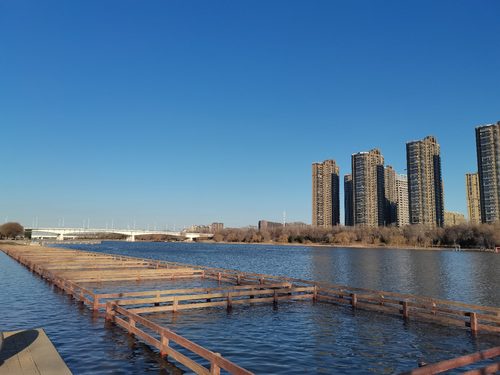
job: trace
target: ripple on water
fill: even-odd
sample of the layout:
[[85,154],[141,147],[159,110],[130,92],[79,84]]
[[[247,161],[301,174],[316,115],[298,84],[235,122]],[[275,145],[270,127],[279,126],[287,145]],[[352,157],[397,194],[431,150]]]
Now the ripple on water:
[[[415,367],[419,358],[433,362],[500,344],[499,336],[483,335],[474,338],[465,330],[415,322],[405,323],[399,318],[371,312],[353,311],[349,308],[300,302],[279,304],[276,310],[271,305],[235,306],[230,314],[218,308],[203,310],[149,315],[154,319],[195,341],[258,373],[302,374],[307,373],[393,373]],[[216,247],[207,245],[133,244],[119,243],[86,249],[229,268],[315,279],[383,289],[389,285],[397,290],[415,293],[422,291],[441,297],[455,296],[470,302],[492,301],[498,305],[498,289],[491,286],[498,278],[490,278],[490,285],[481,278],[491,277],[492,268],[499,265],[492,257],[481,266],[476,258],[468,271],[483,269],[482,276],[468,273],[472,279],[457,285],[463,279],[454,277],[445,260],[450,263],[450,256],[429,252],[423,256],[397,252],[367,253],[357,250],[331,251],[327,249],[244,247],[228,246]],[[103,374],[180,373],[180,369],[160,359],[156,351],[141,343],[113,325],[103,329],[105,321],[52,287],[0,252],[0,311],[2,330],[11,330],[43,327],[74,374]],[[465,272],[468,268],[453,257],[451,261],[455,269]]]

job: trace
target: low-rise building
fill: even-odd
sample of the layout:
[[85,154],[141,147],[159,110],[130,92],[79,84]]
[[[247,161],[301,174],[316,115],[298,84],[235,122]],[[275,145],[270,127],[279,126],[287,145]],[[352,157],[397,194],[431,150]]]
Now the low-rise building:
[[462,224],[466,223],[466,220],[464,215],[460,213],[456,212],[450,212],[446,211],[444,215],[444,225],[447,226],[453,226]]

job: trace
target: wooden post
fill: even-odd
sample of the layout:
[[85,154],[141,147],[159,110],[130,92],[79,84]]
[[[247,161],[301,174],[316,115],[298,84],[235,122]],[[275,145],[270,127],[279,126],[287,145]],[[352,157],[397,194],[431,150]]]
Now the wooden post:
[[230,294],[228,291],[227,296],[227,309],[228,311],[231,310],[232,306],[231,292]]
[[354,308],[356,308],[357,304],[357,295],[353,293],[350,294],[351,298],[351,306]]
[[173,305],[172,312],[176,313],[175,312],[177,311],[178,301],[177,297],[175,296],[174,295],[173,301]]
[[[210,374],[213,375],[220,375],[220,367],[216,364],[215,360],[213,360],[211,361]],[[222,355],[219,353],[215,353],[214,352],[215,356],[219,357]]]
[[241,285],[241,277],[238,273],[237,278],[237,285]]
[[264,284],[264,279],[262,276],[259,280],[259,282],[261,285]]
[[273,304],[276,306],[278,303],[277,292],[275,288],[273,296]]
[[161,335],[161,343],[160,352],[161,356],[167,356],[168,354],[169,340],[166,336],[162,330]]
[[131,317],[129,317],[129,328],[128,330],[130,334],[134,334],[133,333],[131,329],[132,327],[135,328],[136,324],[135,320]]
[[221,281],[221,272],[218,272],[218,276],[217,276],[219,284]]
[[99,299],[94,293],[93,298],[94,296],[93,303],[93,310],[96,311],[99,309]]
[[317,302],[318,296],[317,289],[318,289],[317,285],[314,285],[313,298],[313,302]]
[[471,312],[470,315],[470,327],[473,334],[476,334],[478,330],[477,313],[473,312]]
[[[160,297],[160,293],[156,293],[156,299],[160,300],[159,299]],[[156,303],[155,301],[154,306],[158,306],[160,305],[159,301],[157,302]]]
[[105,319],[108,321],[113,321],[113,306],[111,302],[107,302],[106,305],[106,315]]
[[402,301],[402,312],[404,320],[409,318],[409,312],[408,301]]

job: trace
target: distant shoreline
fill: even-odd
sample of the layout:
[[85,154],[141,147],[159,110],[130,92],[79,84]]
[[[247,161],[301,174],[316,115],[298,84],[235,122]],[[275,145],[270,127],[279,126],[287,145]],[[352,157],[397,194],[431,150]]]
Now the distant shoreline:
[[[429,251],[445,251],[468,252],[474,252],[495,253],[494,249],[466,248],[457,249],[452,247],[424,247],[403,245],[401,246],[392,246],[383,244],[379,245],[359,244],[341,245],[337,244],[309,243],[305,243],[263,242],[238,242],[220,241],[206,240],[193,242],[175,241],[144,241],[138,240],[135,242],[141,242],[145,243],[149,242],[153,243],[157,242],[170,243],[200,243],[209,244],[240,245],[278,246],[312,247],[329,248],[338,249],[336,248],[362,249],[373,249],[406,250]],[[114,239],[104,239],[100,240],[73,240],[66,242],[66,241],[43,243],[42,246],[47,246],[70,244],[96,244],[109,241],[112,242],[128,242],[124,240]],[[0,240],[0,243],[10,244],[27,245],[30,243],[25,240]]]
[[366,249],[380,249],[403,250],[433,251],[453,251],[462,252],[467,251],[476,252],[495,253],[494,250],[489,249],[471,248],[461,248],[457,250],[451,247],[424,247],[403,245],[401,246],[377,245],[352,244],[346,245],[330,244],[308,243],[293,243],[271,242],[257,242],[253,243],[247,242],[211,241],[200,241],[197,243],[218,244],[224,244],[228,245],[232,244],[239,245],[286,246],[318,247],[339,248]]

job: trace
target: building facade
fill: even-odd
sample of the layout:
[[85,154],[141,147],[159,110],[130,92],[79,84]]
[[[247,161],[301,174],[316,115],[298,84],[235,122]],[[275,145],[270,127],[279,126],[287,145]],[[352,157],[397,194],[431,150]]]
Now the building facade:
[[283,223],[267,221],[268,220],[259,220],[258,225],[258,229],[259,231],[263,231],[270,230],[283,227],[284,226]]
[[323,163],[312,163],[312,224],[315,226],[328,227],[340,224],[339,178],[339,168],[334,160],[325,160]]
[[479,178],[478,173],[466,173],[466,197],[467,203],[468,219],[471,224],[481,224],[481,208],[480,201],[479,182]]
[[408,191],[408,181],[406,175],[398,174],[396,177],[396,184],[397,204],[396,208],[397,226],[401,227],[409,224],[409,214]]
[[344,226],[354,226],[353,209],[353,183],[351,174],[344,175]]
[[383,225],[385,220],[385,207],[384,174],[384,159],[378,149],[373,149],[368,152],[360,152],[352,155],[353,212],[354,225],[368,226],[373,227]]
[[214,223],[210,224],[210,229],[211,233],[216,233],[221,232],[224,228],[224,224],[220,222],[212,222]]
[[481,212],[481,219],[483,223],[494,223],[500,221],[500,126],[500,121],[495,124],[480,126],[475,129],[476,135],[476,143],[479,181],[480,200]]
[[464,215],[460,213],[456,212],[445,212],[444,225],[447,226],[453,226],[462,224],[466,223],[466,221]]
[[444,206],[443,185],[441,173],[441,168],[440,147],[435,137],[429,136],[421,140],[406,143],[407,159],[408,187],[409,209],[409,214],[410,224],[420,224],[432,227],[442,227],[444,224]]
[[385,204],[385,220],[384,224],[388,226],[396,224],[397,220],[397,201],[396,178],[396,173],[394,169],[390,166],[386,166],[384,170],[384,182]]

